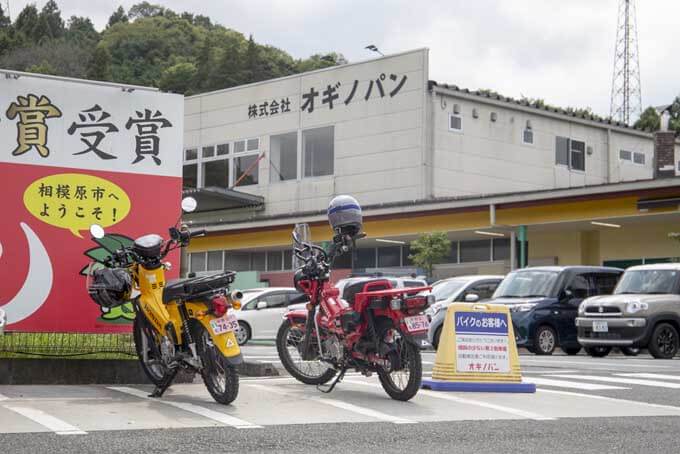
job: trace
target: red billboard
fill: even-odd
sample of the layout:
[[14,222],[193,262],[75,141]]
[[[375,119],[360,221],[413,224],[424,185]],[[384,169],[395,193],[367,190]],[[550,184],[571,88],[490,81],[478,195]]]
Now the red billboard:
[[[134,314],[129,304],[109,309],[100,307],[87,296],[83,271],[92,260],[100,260],[107,252],[105,245],[90,238],[89,225],[99,224],[117,241],[129,242],[144,234],[155,233],[167,236],[167,228],[175,224],[180,214],[183,105],[183,97],[142,88],[47,77],[38,77],[8,73],[10,77],[0,77],[0,182],[3,210],[0,235],[0,306],[7,316],[7,331],[74,332],[128,332]],[[179,255],[167,257],[178,265]]]

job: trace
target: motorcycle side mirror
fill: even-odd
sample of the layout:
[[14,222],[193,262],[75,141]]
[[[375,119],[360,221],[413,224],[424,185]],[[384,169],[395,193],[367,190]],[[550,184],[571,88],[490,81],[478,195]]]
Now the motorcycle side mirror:
[[89,229],[90,233],[93,238],[100,239],[104,237],[105,236],[105,232],[104,228],[100,225],[96,224],[92,224]]
[[181,207],[184,212],[189,213],[194,212],[197,207],[197,202],[195,198],[191,197],[185,197],[181,202]]

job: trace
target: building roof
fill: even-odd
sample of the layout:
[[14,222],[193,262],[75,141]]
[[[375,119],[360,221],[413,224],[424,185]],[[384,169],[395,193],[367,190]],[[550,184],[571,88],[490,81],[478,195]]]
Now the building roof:
[[616,128],[633,132],[642,133],[651,137],[652,131],[648,129],[638,128],[609,118],[605,118],[592,114],[582,113],[578,114],[575,112],[560,108],[549,106],[538,106],[526,100],[519,100],[488,91],[473,90],[459,87],[453,84],[439,83],[431,79],[428,83],[428,89],[431,90],[438,88],[468,96],[476,97],[482,100],[489,100],[509,104],[515,107],[520,107],[533,110],[537,114],[555,114],[572,119],[576,119],[588,122],[599,127]]
[[196,212],[197,213],[238,208],[255,208],[264,206],[264,197],[229,189],[214,187],[208,187],[206,188],[189,188],[183,190],[183,197],[191,196],[198,200]]

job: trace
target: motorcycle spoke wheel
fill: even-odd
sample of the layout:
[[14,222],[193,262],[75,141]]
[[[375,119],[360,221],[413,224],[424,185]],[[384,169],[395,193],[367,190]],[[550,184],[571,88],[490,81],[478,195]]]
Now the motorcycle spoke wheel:
[[239,388],[239,379],[234,367],[228,364],[220,351],[214,344],[208,331],[201,327],[197,342],[198,354],[201,360],[202,364],[201,374],[206,387],[211,395],[218,403],[225,404],[229,404],[237,397]]
[[381,384],[389,396],[396,400],[406,401],[411,399],[417,392],[420,387],[422,379],[422,363],[419,349],[395,332],[394,348],[388,356],[391,365],[389,369],[379,368],[378,373]]
[[[304,383],[317,385],[326,383],[335,375],[336,371],[327,364],[318,359],[307,361],[303,360],[300,351],[304,338],[304,332],[299,328],[291,325],[288,321],[284,321],[277,335],[277,350],[282,363],[285,369],[294,377],[298,380]],[[316,338],[311,340],[316,343]]]
[[[172,372],[163,362],[161,357],[157,353],[160,349],[160,339],[156,332],[151,328],[145,320],[142,320],[140,315],[136,316],[133,326],[133,335],[137,354],[143,370],[145,374],[153,384],[158,386],[164,383],[167,378]],[[145,349],[147,359],[145,362],[144,358]]]

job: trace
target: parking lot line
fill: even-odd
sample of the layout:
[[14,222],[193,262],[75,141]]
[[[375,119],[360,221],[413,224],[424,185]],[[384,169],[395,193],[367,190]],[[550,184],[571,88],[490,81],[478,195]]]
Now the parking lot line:
[[150,398],[147,392],[138,389],[127,387],[107,387],[109,389],[144,399],[151,400],[158,403],[167,405],[214,420],[228,426],[240,429],[261,428],[263,427],[241,419],[216,411],[203,407],[189,403]]
[[[541,377],[530,377],[524,376],[522,381],[538,385],[577,389],[593,391],[598,390],[622,390],[629,389],[631,388],[615,386],[596,384],[581,382],[577,382],[561,380],[549,379]],[[552,377],[555,375],[549,375]]]
[[29,419],[59,435],[83,435],[88,433],[79,428],[40,410],[26,407],[20,407],[5,405],[4,407],[21,415]]
[[[539,420],[554,420],[555,418],[545,416],[532,412],[476,400],[472,399],[455,396],[445,392],[440,392],[424,390],[418,390],[418,395],[424,395],[429,397],[447,400],[463,404],[486,408],[528,419]],[[360,385],[374,387],[381,387],[381,385],[350,380],[344,382]]]
[[614,383],[630,384],[646,386],[676,389],[680,389],[680,383],[672,383],[653,380],[648,380],[628,378],[599,376],[591,375],[552,375],[557,377],[571,379],[583,380],[600,381]]
[[680,376],[674,375],[663,374],[647,373],[629,373],[625,374],[614,374],[616,375],[624,377],[642,378],[655,379],[680,380]]
[[248,383],[246,386],[262,390],[263,391],[285,396],[292,397],[296,399],[302,399],[331,406],[355,413],[396,424],[411,424],[418,422],[394,416],[367,408],[344,402],[332,399],[317,397],[309,397],[300,395],[268,386]]
[[0,401],[8,400],[9,398],[1,394],[0,395]]
[[629,369],[633,367],[638,368],[667,369],[672,369],[672,366],[664,366],[658,365],[640,364],[628,361],[618,364],[614,361],[608,362],[595,362],[587,360],[585,361],[576,361],[564,360],[560,358],[555,358],[555,360],[528,358],[524,358],[520,357],[520,366],[525,363],[530,364],[534,363],[539,364],[539,363],[555,365],[566,364],[572,364],[585,367],[596,366],[606,366],[609,368],[624,368]]
[[653,408],[668,410],[675,412],[680,416],[680,407],[670,406],[671,405],[656,404],[647,402],[637,401],[590,394],[586,394],[569,391],[542,389],[544,388],[537,388],[537,393],[555,394],[576,397],[582,397],[590,399],[602,400],[629,405],[636,405]]

